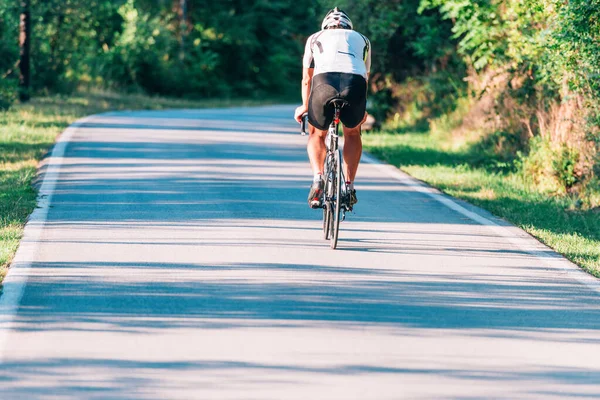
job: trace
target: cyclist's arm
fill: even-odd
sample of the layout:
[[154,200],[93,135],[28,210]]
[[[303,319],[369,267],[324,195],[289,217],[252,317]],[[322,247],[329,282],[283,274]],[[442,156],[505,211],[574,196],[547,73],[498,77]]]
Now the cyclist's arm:
[[367,38],[368,44],[368,49],[366,58],[365,63],[367,75],[367,81],[368,81],[370,76],[371,62],[371,56],[372,50],[370,42],[369,42]]
[[312,38],[312,34],[306,42],[305,47],[303,58],[303,73],[301,87],[302,105],[296,108],[296,110],[294,114],[295,118],[298,122],[301,122],[302,116],[308,109],[308,102],[310,93],[311,85],[311,81],[313,76],[314,70],[314,60],[312,52],[310,46]]
[[308,101],[310,93],[312,77],[314,72],[314,68],[303,68],[302,86],[301,89],[302,98],[303,106],[308,107]]
[[[368,45],[368,49],[365,61],[366,71],[366,79],[367,83],[369,82],[371,65],[371,56],[372,48],[370,43],[367,38]],[[367,119],[368,113],[366,110],[365,113],[362,121],[361,122],[361,126]]]

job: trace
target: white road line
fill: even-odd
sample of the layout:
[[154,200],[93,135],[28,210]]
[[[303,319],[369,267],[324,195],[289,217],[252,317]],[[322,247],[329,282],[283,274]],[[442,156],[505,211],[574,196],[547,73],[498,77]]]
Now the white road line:
[[79,126],[91,120],[95,116],[88,116],[77,121],[69,126],[59,137],[51,153],[37,198],[37,206],[31,214],[25,227],[23,236],[20,242],[19,247],[3,282],[3,290],[0,296],[0,364],[3,360],[7,337],[13,327],[15,318],[28,278],[31,265],[36,258],[39,245],[39,241],[45,225],[49,208],[60,172],[61,166],[67,145]]
[[[447,207],[482,225],[488,226],[495,234],[505,238],[519,249],[537,258],[545,266],[551,269],[560,271],[567,274],[592,290],[600,294],[600,280],[588,274],[582,270],[575,264],[571,262],[550,248],[544,245],[536,239],[531,236],[523,237],[516,236],[511,230],[493,221],[465,208],[456,202],[449,196],[442,194],[437,190],[422,183],[394,166],[382,162],[365,152],[362,156],[362,160],[374,165],[382,172],[398,180],[407,184],[416,190],[427,195]],[[541,246],[545,250],[538,250]],[[533,245],[527,246],[528,242]]]

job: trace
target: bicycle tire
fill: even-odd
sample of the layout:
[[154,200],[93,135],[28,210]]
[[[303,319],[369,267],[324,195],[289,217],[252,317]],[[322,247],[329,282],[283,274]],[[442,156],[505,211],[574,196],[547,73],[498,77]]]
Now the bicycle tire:
[[325,240],[329,240],[330,219],[329,206],[328,208],[327,203],[323,203],[323,230],[324,238]]
[[330,242],[330,246],[332,249],[336,249],[339,235],[339,227],[341,211],[341,188],[342,184],[341,179],[341,152],[339,149],[334,153],[333,168],[333,177],[334,195],[330,204],[332,213],[330,221],[331,227]]
[[333,196],[332,183],[332,176],[331,172],[332,166],[331,158],[328,154],[324,166],[324,175],[325,183],[323,205],[323,225],[324,239],[329,241],[330,237],[330,232],[332,212],[331,211],[330,200]]

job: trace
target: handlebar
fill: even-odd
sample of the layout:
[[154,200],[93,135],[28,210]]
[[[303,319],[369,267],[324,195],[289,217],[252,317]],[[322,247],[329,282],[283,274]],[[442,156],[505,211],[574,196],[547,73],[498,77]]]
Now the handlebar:
[[301,126],[301,135],[305,136],[307,133],[308,118],[308,114],[306,113],[302,115]]

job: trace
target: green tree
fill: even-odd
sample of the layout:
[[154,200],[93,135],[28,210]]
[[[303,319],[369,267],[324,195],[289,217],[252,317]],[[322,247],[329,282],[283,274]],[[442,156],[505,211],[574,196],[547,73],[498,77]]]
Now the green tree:
[[20,0],[20,7],[19,44],[20,51],[19,62],[19,99],[23,102],[29,100],[31,87],[30,83],[31,75],[30,65],[31,45],[31,7],[30,0]]
[[19,4],[15,2],[0,2],[0,110],[8,108],[16,100],[19,51],[18,43],[19,17]]

